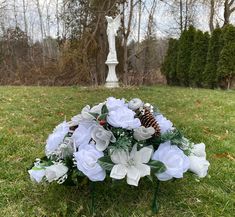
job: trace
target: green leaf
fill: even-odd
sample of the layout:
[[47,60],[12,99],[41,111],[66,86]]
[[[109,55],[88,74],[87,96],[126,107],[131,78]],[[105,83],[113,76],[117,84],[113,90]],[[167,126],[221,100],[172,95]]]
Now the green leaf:
[[151,171],[154,173],[161,173],[165,171],[166,169],[165,165],[162,163],[162,162],[153,160],[151,161],[147,164],[151,167]]
[[79,170],[75,170],[73,175],[76,176],[86,176],[83,174],[84,173]]
[[101,114],[105,114],[109,112],[108,108],[107,108],[106,104],[104,104],[101,110]]
[[45,168],[43,167],[32,167],[32,169],[30,170],[36,171],[45,170]]
[[148,175],[147,177],[152,183],[153,181],[153,177],[150,175]]
[[106,114],[103,114],[98,117],[98,120],[106,120],[107,116],[107,112]]
[[99,158],[98,162],[100,166],[104,169],[108,171],[111,171],[114,165],[113,162],[112,162],[110,157],[109,156],[105,156],[101,158]]

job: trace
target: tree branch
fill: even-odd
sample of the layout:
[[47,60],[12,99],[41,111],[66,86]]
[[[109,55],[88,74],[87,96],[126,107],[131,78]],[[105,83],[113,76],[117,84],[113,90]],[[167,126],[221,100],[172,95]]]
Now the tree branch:
[[228,2],[229,7],[233,6],[232,5],[235,1],[235,0],[230,0],[232,1]]
[[230,8],[230,14],[234,12],[235,11],[235,7],[234,6],[231,10]]

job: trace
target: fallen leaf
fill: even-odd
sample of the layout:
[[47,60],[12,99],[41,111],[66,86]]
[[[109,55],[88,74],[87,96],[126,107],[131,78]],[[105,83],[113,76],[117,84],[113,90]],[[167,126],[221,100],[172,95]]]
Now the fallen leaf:
[[234,157],[230,154],[226,152],[224,153],[219,153],[214,155],[215,158],[226,158],[230,160],[235,161],[235,157]]

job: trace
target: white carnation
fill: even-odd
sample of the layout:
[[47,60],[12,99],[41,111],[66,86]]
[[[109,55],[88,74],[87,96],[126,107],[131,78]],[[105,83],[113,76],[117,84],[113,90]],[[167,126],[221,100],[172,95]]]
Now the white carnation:
[[158,123],[160,127],[160,131],[162,135],[163,134],[166,133],[175,129],[173,126],[173,124],[170,120],[166,119],[163,115],[160,114],[155,117],[155,118]]

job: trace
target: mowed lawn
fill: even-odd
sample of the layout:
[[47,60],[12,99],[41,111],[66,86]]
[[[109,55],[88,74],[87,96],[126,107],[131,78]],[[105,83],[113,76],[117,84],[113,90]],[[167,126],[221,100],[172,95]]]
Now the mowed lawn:
[[[69,187],[52,184],[37,185],[31,182],[27,173],[27,169],[36,158],[43,156],[45,139],[55,126],[66,118],[69,119],[80,112],[83,106],[103,101],[109,96],[131,98],[138,97],[147,102],[157,105],[161,112],[171,120],[186,136],[196,143],[205,142],[207,146],[207,157],[211,164],[209,174],[206,178],[199,180],[193,174],[187,173],[183,179],[161,183],[158,199],[160,206],[160,211],[157,216],[171,217],[196,216],[209,216],[214,217],[235,216],[235,91],[227,91],[162,87],[152,87],[130,88],[113,90],[71,87],[0,87],[0,217],[43,217],[80,216],[86,217],[91,216],[89,209],[90,201],[89,186],[82,182],[80,187]],[[145,178],[141,180],[138,188],[129,186],[125,182],[117,183],[105,182],[96,184],[96,217],[142,217],[151,216],[151,206],[153,191],[151,182]]]

